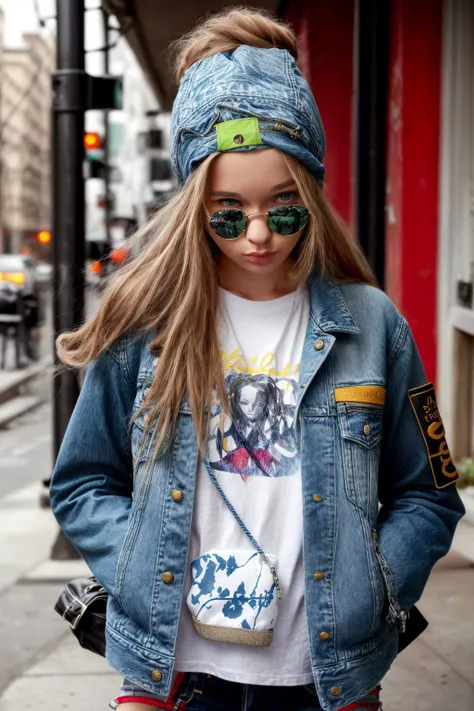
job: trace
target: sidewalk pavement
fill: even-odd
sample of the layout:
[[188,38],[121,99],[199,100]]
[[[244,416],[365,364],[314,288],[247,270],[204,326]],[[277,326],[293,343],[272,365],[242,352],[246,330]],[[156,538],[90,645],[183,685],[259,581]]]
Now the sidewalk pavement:
[[[428,630],[397,659],[383,683],[383,711],[474,711],[474,525],[461,521],[451,553],[435,567],[419,607],[431,623]],[[0,711],[16,711],[29,709],[41,711],[106,711],[109,701],[118,694],[121,678],[109,668],[105,660],[82,649],[64,624],[64,631],[49,647],[43,648],[34,663],[21,671],[0,697]],[[31,513],[35,484],[0,501],[0,580],[10,585],[15,577],[24,586],[55,582],[58,595],[64,581],[88,571],[83,562],[53,563],[47,560],[51,543],[57,530],[50,512],[38,510],[27,522],[22,506]],[[55,591],[44,613],[50,626],[63,624],[51,607],[57,596]]]

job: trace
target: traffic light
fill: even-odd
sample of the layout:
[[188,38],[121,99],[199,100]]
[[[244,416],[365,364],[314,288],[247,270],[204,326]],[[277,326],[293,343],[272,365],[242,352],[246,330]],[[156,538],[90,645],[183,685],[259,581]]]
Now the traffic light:
[[88,162],[88,169],[86,177],[89,178],[97,178],[105,180],[106,166],[104,162],[100,160],[94,159],[91,158]]
[[46,230],[42,230],[38,232],[37,237],[38,242],[42,244],[48,244],[51,242],[52,236],[50,231]]
[[84,178],[96,178],[105,179],[105,175],[106,167],[102,159],[104,154],[103,147],[103,138],[98,132],[85,132],[83,141],[86,155]]
[[103,270],[103,266],[101,261],[99,260],[95,260],[90,266],[90,270],[93,274],[97,275],[101,274]]
[[96,150],[102,148],[102,139],[100,135],[96,132],[86,132],[84,135],[84,146],[86,150]]
[[117,265],[121,264],[125,262],[128,256],[128,252],[125,248],[121,247],[117,247],[111,251],[109,256],[110,260],[113,264]]
[[122,77],[100,77],[87,75],[87,109],[99,109],[104,110],[109,109],[122,110]]

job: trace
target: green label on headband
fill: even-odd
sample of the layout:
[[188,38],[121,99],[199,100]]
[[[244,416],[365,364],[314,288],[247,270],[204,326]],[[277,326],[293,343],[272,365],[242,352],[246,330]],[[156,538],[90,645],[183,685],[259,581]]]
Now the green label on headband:
[[216,124],[218,151],[225,151],[244,146],[258,145],[263,144],[260,136],[258,118],[241,119],[231,120]]

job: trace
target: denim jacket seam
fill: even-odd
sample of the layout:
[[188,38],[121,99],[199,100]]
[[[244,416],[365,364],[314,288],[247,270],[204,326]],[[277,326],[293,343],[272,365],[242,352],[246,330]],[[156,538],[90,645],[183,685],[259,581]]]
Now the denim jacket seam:
[[128,371],[128,363],[126,355],[123,358],[112,349],[110,351],[110,355],[117,364],[120,370],[122,376],[132,390],[134,388],[133,379],[131,378],[131,374],[126,372],[125,368],[123,366],[125,365]]
[[287,61],[284,64],[284,69],[288,82],[288,83],[291,88],[293,95],[293,101],[298,111],[301,109],[301,104],[299,95],[297,89],[297,84],[294,77],[292,70],[291,62]]
[[396,335],[394,344],[389,354],[387,361],[387,368],[390,369],[401,351],[407,339],[409,333],[409,329],[407,321],[404,317],[400,315],[401,319],[402,319],[401,324]]

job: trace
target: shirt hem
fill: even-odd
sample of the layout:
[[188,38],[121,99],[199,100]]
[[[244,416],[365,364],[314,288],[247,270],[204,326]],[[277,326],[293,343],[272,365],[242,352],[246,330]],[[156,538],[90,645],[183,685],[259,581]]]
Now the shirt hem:
[[272,676],[259,674],[243,673],[232,671],[206,663],[193,661],[184,661],[175,664],[175,670],[181,672],[192,672],[210,674],[223,680],[235,683],[256,685],[261,686],[299,686],[314,683],[314,678],[312,672],[300,675],[276,676]]

